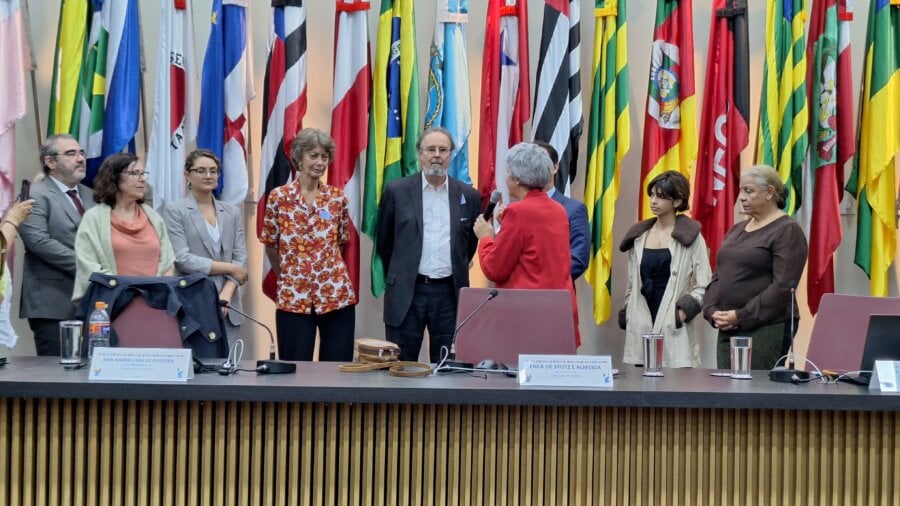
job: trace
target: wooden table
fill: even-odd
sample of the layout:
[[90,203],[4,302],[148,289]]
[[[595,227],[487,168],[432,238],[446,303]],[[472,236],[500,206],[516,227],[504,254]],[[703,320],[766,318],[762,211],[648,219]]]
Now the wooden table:
[[233,376],[202,374],[186,384],[133,384],[88,382],[88,370],[67,371],[50,358],[14,357],[0,372],[0,504],[171,504],[175,505],[266,504],[687,504],[898,504],[900,500],[900,395],[880,394],[849,384],[784,384],[769,382],[762,373],[748,382],[714,377],[706,370],[666,370],[665,378],[646,378],[630,367],[610,390],[519,388],[513,377],[460,375],[397,379],[382,372],[361,374],[339,373],[334,364],[299,363],[296,375],[264,376],[243,372]]

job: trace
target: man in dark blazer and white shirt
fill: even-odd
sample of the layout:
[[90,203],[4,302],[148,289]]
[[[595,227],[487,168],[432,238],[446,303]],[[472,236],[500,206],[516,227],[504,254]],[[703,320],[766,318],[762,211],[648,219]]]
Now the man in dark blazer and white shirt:
[[40,156],[45,178],[32,186],[31,193],[34,203],[32,215],[20,226],[19,233],[25,247],[20,311],[19,318],[27,318],[34,335],[37,355],[58,356],[60,352],[58,325],[59,321],[73,318],[75,308],[71,301],[75,274],[74,240],[83,213],[94,205],[92,190],[80,183],[85,176],[85,153],[77,141],[69,134],[58,134],[48,138],[41,147]]
[[482,209],[480,195],[477,190],[447,175],[454,147],[452,136],[443,128],[430,128],[423,131],[416,145],[421,173],[402,178],[387,185],[382,194],[376,234],[376,247],[386,274],[386,286],[384,304],[384,319],[387,339],[401,347],[401,360],[417,360],[420,351],[424,330],[428,327],[430,362],[439,362],[442,346],[450,346],[454,332],[459,289],[469,285],[469,267],[478,245],[472,226]]

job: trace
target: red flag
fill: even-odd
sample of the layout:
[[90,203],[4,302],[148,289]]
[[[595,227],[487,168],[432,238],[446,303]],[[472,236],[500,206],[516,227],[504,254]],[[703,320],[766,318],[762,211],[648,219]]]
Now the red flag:
[[[307,109],[306,81],[307,75],[306,11],[300,0],[273,1],[273,11],[268,60],[265,76],[263,110],[263,126],[259,186],[260,197],[257,206],[257,234],[261,234],[267,198],[272,189],[292,180],[293,168],[290,158],[290,145],[302,126],[302,121]],[[276,278],[264,256],[263,277],[263,292],[274,301],[276,290]]]
[[527,18],[527,0],[490,0],[488,7],[482,76],[481,119],[479,145],[479,167],[478,188],[482,196],[482,200],[486,205],[493,190],[498,187],[505,192],[505,171],[496,172],[496,167],[504,167],[507,149],[523,140],[523,126],[530,116],[530,99]]
[[359,228],[361,221],[361,179],[364,166],[368,136],[368,118],[371,78],[367,29],[367,10],[370,4],[364,0],[337,0],[335,17],[334,75],[331,134],[336,144],[334,159],[328,174],[328,184],[343,188],[350,205],[350,215],[354,226],[348,233],[348,241],[342,253],[356,294],[360,293],[359,277],[360,271]]
[[650,181],[665,171],[673,170],[682,173],[689,181],[697,156],[697,138],[692,7],[692,0],[658,0],[657,6],[654,38],[651,51],[651,60],[644,129],[639,198],[639,218],[644,219],[651,217],[650,203],[646,193]]
[[855,152],[849,24],[852,14],[847,11],[846,0],[824,0],[813,3],[809,28],[807,82],[810,111],[809,132],[810,145],[809,162],[809,177],[814,186],[809,235],[809,255],[807,277],[808,303],[812,314],[816,315],[823,293],[834,293],[834,277],[833,254],[841,243],[842,231],[840,216],[840,203],[843,192],[843,166]]
[[710,266],[715,269],[717,252],[726,232],[734,224],[734,208],[740,179],[740,154],[749,143],[749,54],[746,0],[716,0],[710,33],[703,109],[701,122],[695,186],[692,206],[694,218],[701,223],[703,236],[710,248]]

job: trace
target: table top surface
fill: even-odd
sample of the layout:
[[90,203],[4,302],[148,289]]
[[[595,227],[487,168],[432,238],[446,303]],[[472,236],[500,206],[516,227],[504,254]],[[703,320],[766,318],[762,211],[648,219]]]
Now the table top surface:
[[[520,387],[516,379],[502,374],[468,373],[409,378],[394,377],[383,371],[360,373],[341,373],[336,363],[298,362],[296,374],[262,375],[251,372],[241,372],[228,376],[212,373],[198,374],[186,383],[97,382],[88,380],[88,369],[66,370],[52,357],[10,357],[8,365],[0,367],[0,397],[148,400],[375,403],[481,405],[649,407],[674,408],[900,411],[900,395],[869,391],[866,387],[843,383],[831,384],[816,383],[798,384],[771,382],[766,371],[754,371],[750,381],[710,375],[716,371],[705,369],[666,369],[663,378],[644,377],[639,369],[626,365],[610,388]],[[241,365],[250,370],[256,365],[248,362]]]

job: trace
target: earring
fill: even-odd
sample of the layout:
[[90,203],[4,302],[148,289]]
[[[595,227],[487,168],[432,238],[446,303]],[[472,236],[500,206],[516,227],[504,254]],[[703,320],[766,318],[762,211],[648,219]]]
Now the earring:
[[192,182],[188,182],[187,187],[188,190],[191,190],[192,188]]
[[771,196],[767,196],[766,199],[768,201],[772,200],[771,199]]

